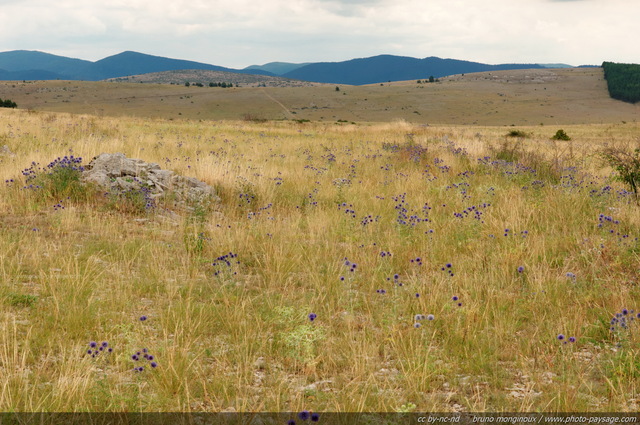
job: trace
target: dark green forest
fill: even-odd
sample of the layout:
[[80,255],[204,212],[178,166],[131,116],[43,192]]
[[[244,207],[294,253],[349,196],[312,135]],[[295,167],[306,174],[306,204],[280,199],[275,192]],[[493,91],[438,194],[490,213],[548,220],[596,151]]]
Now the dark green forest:
[[605,79],[607,82],[609,93],[612,98],[626,102],[635,103],[640,101],[640,65],[636,64],[627,64],[607,62],[603,62],[602,66],[604,70]]

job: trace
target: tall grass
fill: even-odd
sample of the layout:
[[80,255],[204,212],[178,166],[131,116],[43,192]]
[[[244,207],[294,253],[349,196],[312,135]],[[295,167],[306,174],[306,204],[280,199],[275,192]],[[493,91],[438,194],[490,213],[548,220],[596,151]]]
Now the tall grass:
[[[505,141],[505,128],[459,127],[416,127],[403,122],[365,126],[283,122],[181,122],[2,111],[3,141],[16,156],[0,156],[0,410],[85,411],[400,411],[414,405],[417,411],[589,411],[638,410],[638,323],[630,318],[640,311],[638,280],[640,214],[632,196],[620,189],[594,155],[607,142],[628,142],[638,136],[637,125],[566,127],[573,140],[550,142],[545,128],[525,128],[527,139]],[[161,205],[143,217],[102,201],[99,192],[62,198],[26,186],[21,170],[68,154],[88,160],[101,152],[121,152],[215,185],[221,200],[216,210],[166,211]],[[87,355],[91,342],[107,342],[114,352]],[[131,357],[146,348],[158,366]],[[629,326],[610,329],[617,312]]]

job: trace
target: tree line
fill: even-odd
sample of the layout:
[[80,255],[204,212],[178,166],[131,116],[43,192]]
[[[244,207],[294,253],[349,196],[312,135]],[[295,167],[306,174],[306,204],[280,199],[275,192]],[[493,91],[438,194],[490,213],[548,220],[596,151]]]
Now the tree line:
[[626,102],[635,103],[640,101],[640,65],[636,64],[628,64],[607,62],[603,62],[602,66],[604,70],[605,79],[607,82],[609,93],[612,98]]
[[17,106],[16,102],[6,99],[3,101],[1,98],[0,101],[0,107],[12,108],[16,108]]

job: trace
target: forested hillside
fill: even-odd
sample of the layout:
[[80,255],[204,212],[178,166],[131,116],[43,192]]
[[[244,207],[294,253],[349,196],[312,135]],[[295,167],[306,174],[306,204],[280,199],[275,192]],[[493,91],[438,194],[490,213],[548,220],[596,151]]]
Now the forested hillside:
[[636,64],[624,64],[620,63],[604,62],[603,67],[606,81],[607,81],[609,93],[612,98],[623,101],[633,103],[640,101],[640,65]]

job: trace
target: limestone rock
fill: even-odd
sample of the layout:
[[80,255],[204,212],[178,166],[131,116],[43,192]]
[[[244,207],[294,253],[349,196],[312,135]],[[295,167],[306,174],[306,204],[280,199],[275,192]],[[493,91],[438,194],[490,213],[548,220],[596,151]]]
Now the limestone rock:
[[94,158],[85,168],[83,175],[83,180],[94,183],[110,192],[119,193],[143,190],[155,199],[163,196],[181,206],[185,207],[204,202],[219,202],[213,187],[195,178],[178,175],[171,170],[162,170],[158,164],[146,162],[140,159],[127,158],[123,153],[103,153]]

